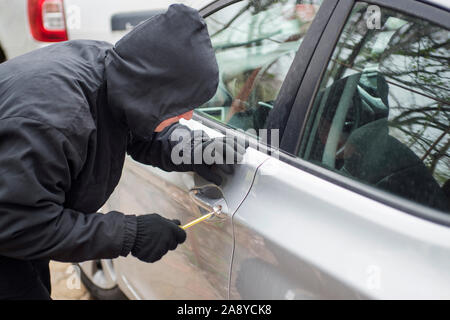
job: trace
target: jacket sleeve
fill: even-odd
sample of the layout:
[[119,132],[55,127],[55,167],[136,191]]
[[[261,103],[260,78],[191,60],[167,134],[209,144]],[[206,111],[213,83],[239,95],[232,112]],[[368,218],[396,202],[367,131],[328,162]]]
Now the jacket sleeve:
[[71,182],[81,169],[83,164],[78,152],[64,135],[56,129],[36,121],[20,117],[0,119],[0,255],[13,258],[28,260],[44,258],[68,262],[75,262],[103,258],[114,258],[120,255],[127,255],[131,250],[136,232],[136,217],[117,212],[88,214],[64,208],[65,194],[71,188]]
[[[191,171],[192,167],[187,164],[176,165],[172,162],[171,157],[172,150],[177,143],[183,138],[187,141],[191,140],[192,131],[186,126],[176,123],[162,130],[161,132],[153,133],[151,141],[146,141],[130,134],[130,136],[127,148],[127,153],[135,160],[144,164],[154,166],[169,172],[174,171],[182,172]],[[172,136],[176,130],[178,139]]]

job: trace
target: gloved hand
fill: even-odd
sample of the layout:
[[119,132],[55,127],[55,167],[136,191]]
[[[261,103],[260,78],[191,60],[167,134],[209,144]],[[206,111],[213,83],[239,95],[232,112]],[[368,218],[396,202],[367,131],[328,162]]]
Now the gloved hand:
[[[246,148],[244,142],[238,140],[236,141],[231,137],[216,138],[212,139],[202,130],[191,131],[187,126],[177,123],[168,127],[161,132],[154,133],[151,141],[146,141],[130,134],[127,151],[135,160],[145,164],[155,166],[169,172],[174,171],[181,172],[194,171],[204,178],[218,185],[222,184],[222,178],[215,169],[220,170],[227,174],[231,174],[234,170],[234,164],[241,162]],[[212,159],[204,159],[203,154],[209,155],[213,155]],[[227,160],[233,160],[232,163],[227,163]],[[196,159],[201,161],[195,163]]]
[[167,219],[157,214],[149,214],[145,215],[137,216],[137,232],[134,245],[131,251],[132,255],[145,262],[154,262],[159,260],[170,250],[174,250],[177,246],[185,241],[186,237],[186,232],[179,227],[181,221]]
[[175,154],[180,153],[182,158],[183,152],[190,152],[189,161],[177,165],[177,171],[194,171],[207,180],[219,185],[222,183],[222,178],[216,170],[217,169],[226,174],[232,174],[234,171],[234,165],[241,162],[246,151],[246,146],[244,142],[229,136],[217,138],[210,138],[203,130],[187,131],[187,127],[179,125],[171,134],[171,139],[176,141],[178,138],[179,144],[177,142],[172,149]]

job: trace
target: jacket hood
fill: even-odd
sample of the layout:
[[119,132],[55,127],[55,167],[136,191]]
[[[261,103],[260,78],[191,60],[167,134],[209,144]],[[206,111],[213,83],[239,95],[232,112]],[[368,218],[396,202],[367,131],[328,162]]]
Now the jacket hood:
[[107,51],[105,63],[105,72],[108,102],[108,106],[117,117],[126,124],[133,134],[147,140],[151,139],[153,131],[160,122],[169,118],[191,110],[201,105],[213,97],[216,91],[218,83],[218,67],[205,22],[197,11],[184,5],[177,4],[170,6],[167,12],[153,17],[140,24],[133,30],[117,42],[115,46]]

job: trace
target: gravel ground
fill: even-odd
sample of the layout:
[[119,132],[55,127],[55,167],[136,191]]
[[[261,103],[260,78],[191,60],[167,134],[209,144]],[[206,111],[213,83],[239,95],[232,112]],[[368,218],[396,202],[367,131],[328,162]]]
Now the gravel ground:
[[63,263],[51,261],[50,266],[51,280],[52,288],[52,292],[51,297],[55,300],[91,300],[91,296],[81,282],[74,268],[71,264],[67,263]]

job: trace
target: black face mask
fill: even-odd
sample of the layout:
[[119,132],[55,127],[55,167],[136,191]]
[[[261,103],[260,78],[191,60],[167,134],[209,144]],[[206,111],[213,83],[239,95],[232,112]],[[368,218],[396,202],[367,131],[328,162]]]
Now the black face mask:
[[159,123],[171,117],[179,115],[201,105],[213,97],[216,91],[218,83],[218,66],[205,23],[196,10],[182,5],[172,5],[165,14],[155,16],[138,25],[135,29],[121,39],[112,49],[107,52],[105,71],[107,88],[108,104],[115,115],[126,124],[132,133],[142,139],[149,140],[154,130]]

